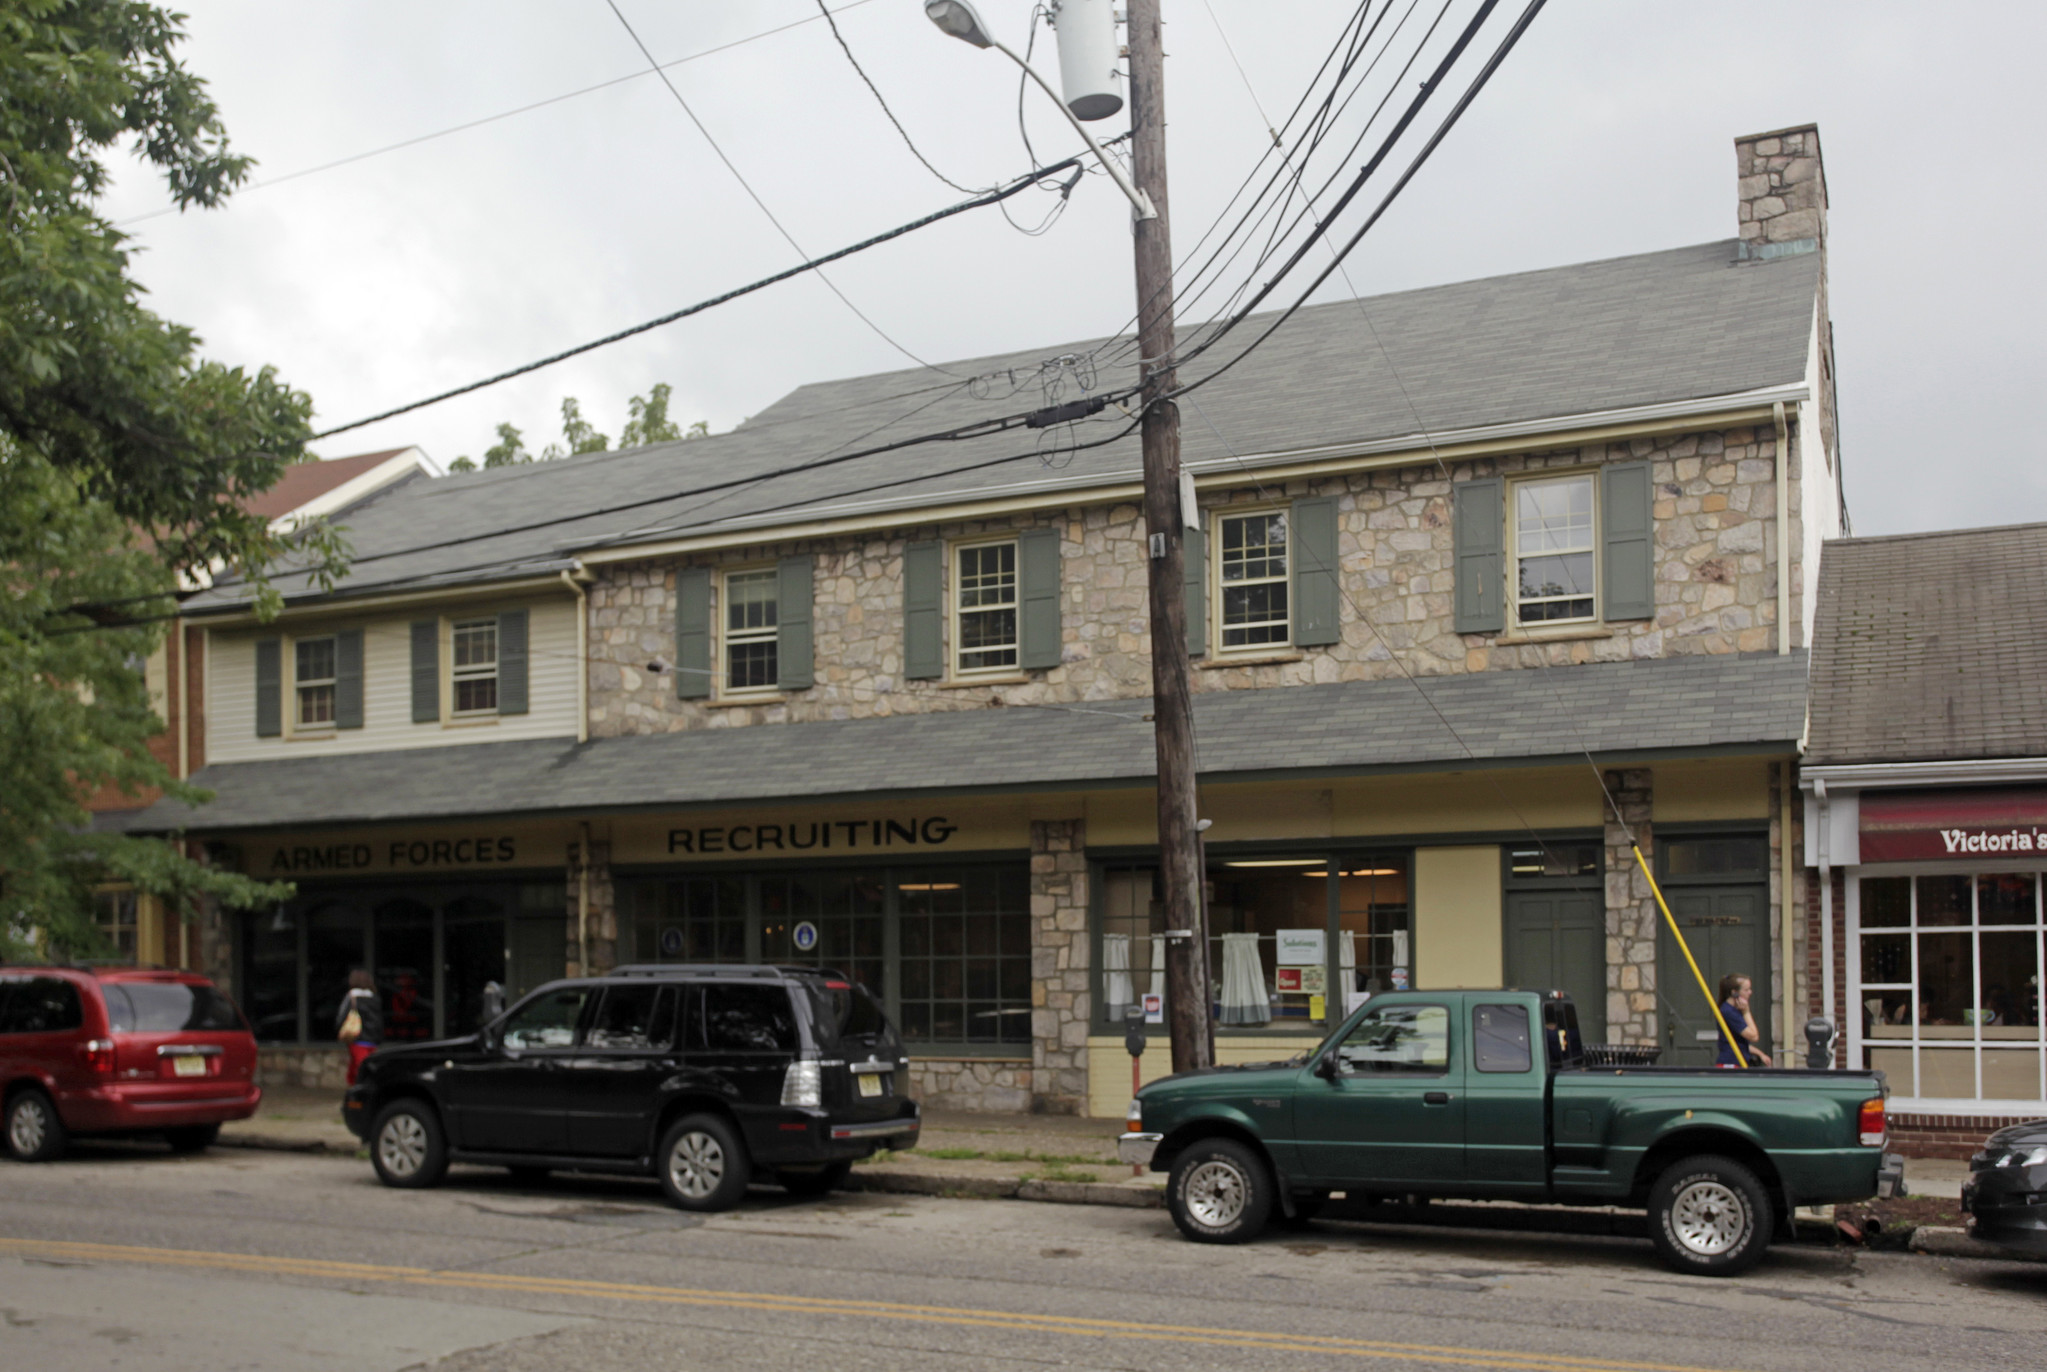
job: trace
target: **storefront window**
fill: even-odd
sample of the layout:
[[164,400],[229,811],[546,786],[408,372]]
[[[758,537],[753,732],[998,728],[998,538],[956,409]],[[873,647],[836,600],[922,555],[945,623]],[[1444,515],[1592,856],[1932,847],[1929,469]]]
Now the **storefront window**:
[[1867,1067],[1885,1072],[1897,1094],[1929,1100],[2038,1100],[2044,1093],[2040,983],[2043,948],[2038,874],[2034,873],[1860,876],[1858,886],[1860,1028]]
[[[1207,900],[1211,1013],[1220,1029],[1256,1029],[1325,1026],[1375,992],[1407,984],[1413,959],[1405,856],[1259,856],[1211,858],[1208,869]],[[1156,866],[1107,867],[1101,874],[1099,965],[1101,969],[1099,1023],[1120,1027],[1128,1008],[1165,991],[1166,926]]]

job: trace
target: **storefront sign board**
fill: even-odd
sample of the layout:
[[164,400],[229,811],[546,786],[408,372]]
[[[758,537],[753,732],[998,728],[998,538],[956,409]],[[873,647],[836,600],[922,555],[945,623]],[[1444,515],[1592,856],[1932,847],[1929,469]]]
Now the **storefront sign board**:
[[1027,805],[1013,800],[935,800],[930,802],[724,811],[695,811],[673,815],[624,817],[611,822],[613,865],[782,861],[833,861],[866,857],[915,858],[929,854],[1027,850],[1031,841]]
[[1965,790],[1864,792],[1860,804],[1860,858],[1863,863],[2012,857],[2027,860],[2047,856],[2047,790],[2030,788]]
[[1308,927],[1307,929],[1281,929],[1276,932],[1276,965],[1283,967],[1322,966],[1326,960],[1326,930]]

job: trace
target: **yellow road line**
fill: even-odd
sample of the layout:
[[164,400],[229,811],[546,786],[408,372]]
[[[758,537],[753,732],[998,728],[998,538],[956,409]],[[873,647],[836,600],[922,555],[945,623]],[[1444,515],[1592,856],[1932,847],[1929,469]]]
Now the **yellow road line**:
[[70,1241],[0,1238],[0,1252],[65,1259],[246,1272],[344,1282],[375,1282],[482,1291],[891,1320],[1082,1337],[1198,1344],[1217,1348],[1324,1353],[1372,1359],[1409,1359],[1449,1365],[1541,1372],[1723,1372],[1727,1369],[1602,1359],[1562,1354],[1364,1340],[1332,1336],[1160,1324],[955,1307],[661,1286],[485,1272]]

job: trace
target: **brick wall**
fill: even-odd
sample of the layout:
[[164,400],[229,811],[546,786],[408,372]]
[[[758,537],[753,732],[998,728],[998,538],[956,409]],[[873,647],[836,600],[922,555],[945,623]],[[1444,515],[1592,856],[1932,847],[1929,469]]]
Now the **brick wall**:
[[1898,1114],[1889,1116],[1889,1150],[1915,1158],[1966,1160],[1981,1150],[1986,1136],[1996,1130],[2018,1122],[2017,1118],[2006,1116],[1926,1115]]

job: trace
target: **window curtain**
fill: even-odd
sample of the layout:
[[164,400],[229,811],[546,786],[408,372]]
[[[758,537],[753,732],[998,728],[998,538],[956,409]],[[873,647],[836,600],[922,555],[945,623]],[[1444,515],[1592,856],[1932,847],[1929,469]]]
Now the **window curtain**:
[[1354,931],[1346,929],[1340,932],[1339,951],[1339,984],[1342,996],[1341,1003],[1342,1011],[1347,1014],[1365,1001],[1367,994],[1358,988],[1356,953],[1356,935]]
[[1103,935],[1104,999],[1110,1024],[1119,1024],[1134,1001],[1130,971],[1130,935],[1117,933]]
[[1251,933],[1223,934],[1223,975],[1219,1021],[1225,1025],[1262,1025],[1271,1021],[1270,1004],[1258,948],[1258,935]]

